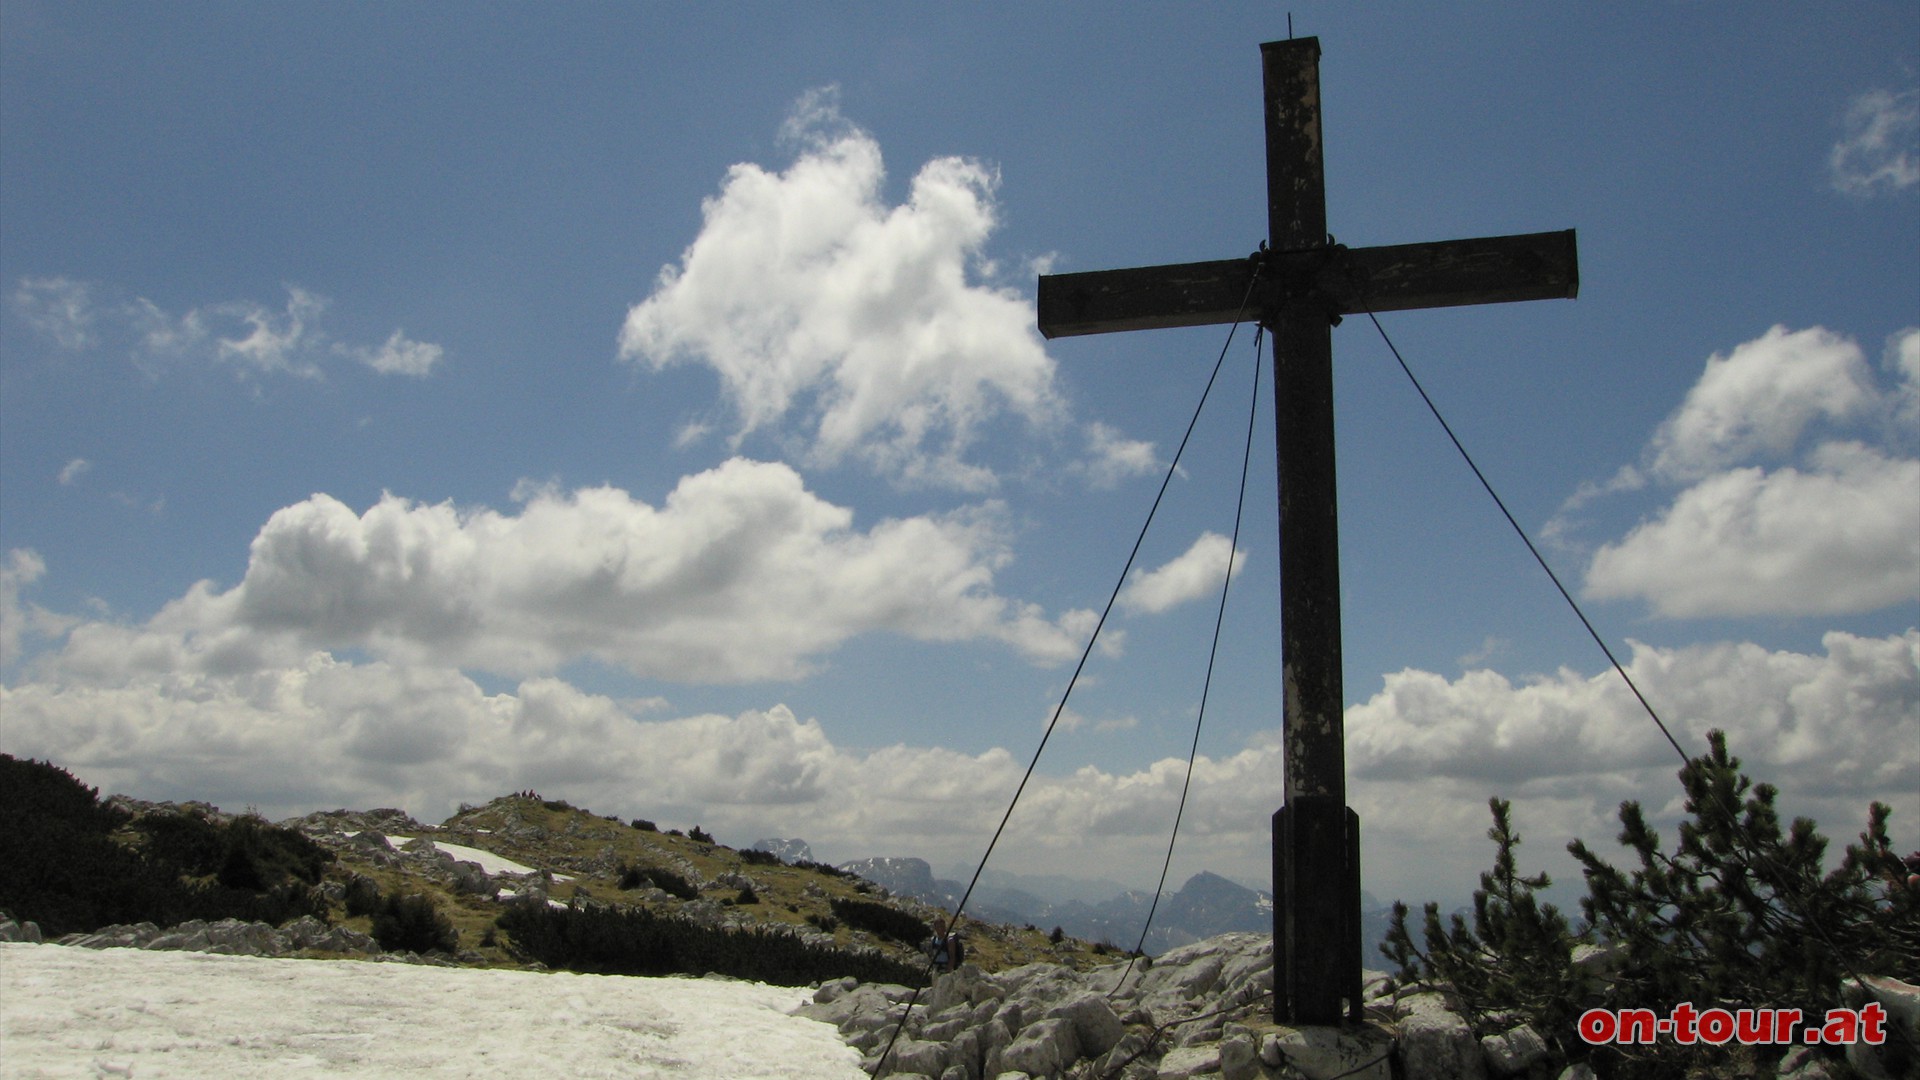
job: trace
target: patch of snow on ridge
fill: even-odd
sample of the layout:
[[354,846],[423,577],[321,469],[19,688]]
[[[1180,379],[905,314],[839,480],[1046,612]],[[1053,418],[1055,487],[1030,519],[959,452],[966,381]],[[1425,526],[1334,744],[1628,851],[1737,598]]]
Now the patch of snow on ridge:
[[[483,871],[491,875],[503,873],[522,875],[540,873],[537,869],[485,850],[442,841],[428,840],[436,849],[448,853],[457,861],[470,861],[479,864]],[[412,841],[415,837],[389,833],[387,840],[396,847]],[[556,873],[551,876],[555,882],[564,882],[573,880],[570,875]],[[349,839],[358,833],[346,833]]]
[[811,990],[725,980],[665,979],[449,968],[393,963],[252,958],[209,954],[0,943],[0,1031],[8,1076],[104,1076],[228,1078],[292,1075],[369,1078],[414,1075],[620,1077],[864,1080],[858,1056],[827,1024],[786,1014],[811,997]]

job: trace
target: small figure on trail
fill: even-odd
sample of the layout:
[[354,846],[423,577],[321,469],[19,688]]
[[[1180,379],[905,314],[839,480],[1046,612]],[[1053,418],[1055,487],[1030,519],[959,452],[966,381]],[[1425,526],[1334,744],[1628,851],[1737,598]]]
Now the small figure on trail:
[[941,973],[955,971],[964,961],[964,948],[957,925],[950,929],[945,917],[937,917],[933,925],[933,935],[922,948],[931,958],[935,971]]

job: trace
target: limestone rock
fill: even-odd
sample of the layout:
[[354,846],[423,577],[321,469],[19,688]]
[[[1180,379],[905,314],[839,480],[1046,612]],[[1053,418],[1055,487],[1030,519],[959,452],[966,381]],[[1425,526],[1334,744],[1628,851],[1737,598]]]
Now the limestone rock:
[[1368,1028],[1357,1031],[1344,1028],[1311,1026],[1288,1030],[1266,1036],[1260,1046],[1262,1061],[1276,1067],[1284,1062],[1309,1080],[1329,1080],[1334,1077],[1350,1077],[1354,1080],[1390,1080],[1392,1073],[1390,1057],[1391,1041]]
[[890,1074],[920,1074],[930,1077],[938,1076],[946,1070],[949,1055],[948,1048],[945,1044],[902,1037],[895,1045],[890,1060]]
[[1259,1080],[1262,1074],[1261,1064],[1257,1047],[1251,1036],[1243,1033],[1230,1035],[1222,1039],[1218,1048],[1221,1080]]
[[1071,1022],[1060,1018],[1039,1020],[1025,1028],[1013,1041],[987,1062],[988,1072],[1018,1071],[1041,1076],[1058,1074],[1079,1057],[1079,1049]]
[[1486,1072],[1481,1046],[1465,1019],[1455,1013],[1441,994],[1423,993],[1409,996],[1401,1001],[1399,1025],[1406,1080],[1484,1080]]
[[500,890],[500,886],[483,868],[479,863],[471,861],[457,861],[452,864],[452,884],[456,893],[482,896],[488,898],[494,898]]
[[1885,1038],[1881,1045],[1875,1046],[1859,1040],[1846,1047],[1846,1059],[1849,1065],[1871,1080],[1889,1080],[1920,1075],[1920,1005],[1920,987],[1891,977],[1863,976],[1860,980],[1849,979],[1842,983],[1842,1002],[1857,1011],[1875,1003],[1884,1011]]
[[10,917],[0,919],[0,941],[34,943],[43,943],[42,931],[36,923],[31,921],[17,922]]
[[1095,993],[1084,992],[1046,1012],[1047,1018],[1064,1018],[1072,1025],[1080,1055],[1095,1056],[1105,1053],[1118,1043],[1126,1029],[1104,996]]
[[1155,1075],[1157,1080],[1187,1080],[1198,1075],[1217,1072],[1222,1064],[1218,1045],[1175,1048],[1167,1052],[1160,1062]]
[[1529,1025],[1523,1024],[1500,1034],[1487,1036],[1481,1040],[1482,1051],[1489,1070],[1496,1076],[1506,1077],[1527,1074],[1535,1063],[1545,1062],[1552,1054],[1545,1040]]

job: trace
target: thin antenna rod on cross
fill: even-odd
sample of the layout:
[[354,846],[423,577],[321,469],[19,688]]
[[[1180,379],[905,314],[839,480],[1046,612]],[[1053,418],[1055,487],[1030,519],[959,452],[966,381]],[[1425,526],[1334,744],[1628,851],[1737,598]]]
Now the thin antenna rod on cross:
[[1248,258],[1040,277],[1037,322],[1046,337],[1234,322],[1246,308],[1248,296],[1274,341],[1280,559],[1285,806],[1274,816],[1275,1018],[1283,1023],[1330,1024],[1361,1017],[1359,818],[1345,803],[1345,783],[1331,330],[1342,314],[1570,297],[1578,293],[1576,242],[1572,231],[1353,249],[1332,243],[1326,225],[1317,38],[1292,39],[1289,13],[1289,41],[1262,44],[1268,183],[1269,238]]

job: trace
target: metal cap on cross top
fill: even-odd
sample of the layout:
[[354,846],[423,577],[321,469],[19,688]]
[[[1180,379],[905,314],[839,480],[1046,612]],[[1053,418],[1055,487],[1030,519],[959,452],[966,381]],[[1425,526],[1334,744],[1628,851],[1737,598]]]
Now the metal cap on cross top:
[[1573,230],[1366,248],[1338,246],[1327,236],[1317,38],[1303,38],[1262,44],[1267,160],[1268,239],[1254,254],[1235,259],[1039,277],[1038,328],[1048,337],[1258,321],[1274,334],[1280,561],[1285,805],[1273,816],[1276,1021],[1328,1025],[1361,1018],[1359,819],[1345,803],[1345,782],[1331,328],[1343,314],[1573,297],[1578,290],[1576,238]]

